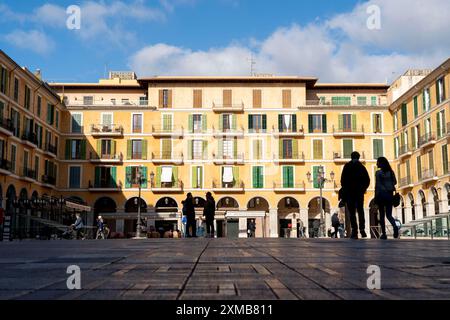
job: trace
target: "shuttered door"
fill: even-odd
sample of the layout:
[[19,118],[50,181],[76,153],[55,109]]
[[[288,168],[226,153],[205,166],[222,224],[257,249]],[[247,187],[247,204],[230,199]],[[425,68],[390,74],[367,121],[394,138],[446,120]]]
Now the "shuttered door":
[[202,90],[194,90],[193,99],[193,107],[196,108],[202,108]]
[[324,159],[323,158],[323,140],[313,140],[313,159],[318,160]]
[[283,90],[282,93],[282,100],[283,108],[290,108],[292,107],[291,94],[291,90]]
[[232,90],[223,90],[223,106],[226,107],[231,107],[232,105]]
[[131,179],[132,181],[132,167],[126,167],[126,175],[125,184],[125,188],[131,188],[132,183]]
[[253,90],[253,108],[261,108],[262,106],[262,94],[261,90]]
[[172,140],[170,139],[165,139],[163,140],[162,141],[162,159],[171,159],[172,155]]
[[345,159],[349,159],[351,158],[351,154],[353,151],[353,140],[351,139],[344,139],[343,142],[343,147],[344,151],[343,158]]

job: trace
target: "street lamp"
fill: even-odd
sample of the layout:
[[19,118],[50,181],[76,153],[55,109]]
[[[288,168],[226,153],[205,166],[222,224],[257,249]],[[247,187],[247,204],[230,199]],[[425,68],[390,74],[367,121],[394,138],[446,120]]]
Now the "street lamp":
[[139,166],[138,169],[137,176],[136,174],[136,179],[138,183],[138,191],[139,189],[138,196],[138,202],[137,220],[138,218],[137,225],[136,235],[135,239],[142,239],[141,234],[141,227],[142,229],[141,220],[141,196],[142,176],[142,166]]

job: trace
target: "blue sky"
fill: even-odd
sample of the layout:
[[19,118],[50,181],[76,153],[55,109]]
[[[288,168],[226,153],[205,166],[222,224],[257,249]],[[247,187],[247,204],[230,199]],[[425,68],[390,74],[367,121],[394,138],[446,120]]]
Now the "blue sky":
[[[389,81],[409,68],[434,67],[449,57],[450,41],[447,33],[450,23],[446,13],[450,12],[449,0],[373,0],[363,1],[343,0],[339,1],[321,0],[310,1],[302,0],[262,1],[250,0],[195,0],[67,1],[3,0],[0,4],[0,47],[20,64],[32,69],[41,68],[47,81],[84,82],[96,82],[108,70],[134,70],[141,76],[169,74],[174,75],[198,74],[205,75],[248,75],[250,70],[248,59],[253,56],[256,61],[256,73],[290,74],[319,77],[323,81],[337,81],[342,82],[361,81],[382,82]],[[68,30],[65,24],[67,18],[66,7],[77,4],[81,9],[81,30]],[[371,17],[366,8],[374,5],[380,9],[380,29],[368,30],[367,21]]]

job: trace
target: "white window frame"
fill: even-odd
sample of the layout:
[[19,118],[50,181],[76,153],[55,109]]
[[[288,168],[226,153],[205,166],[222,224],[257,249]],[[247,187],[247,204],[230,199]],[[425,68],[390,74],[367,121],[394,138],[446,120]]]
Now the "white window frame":
[[[205,186],[204,179],[205,181],[205,170],[204,165],[192,165],[190,168],[190,174],[191,188],[195,190],[203,190]],[[192,175],[193,168],[198,168],[196,167],[201,167],[202,173],[202,178],[201,180],[202,188],[193,188],[193,173]]]
[[372,112],[371,115],[371,125],[372,133],[375,133],[374,122],[374,116],[376,115],[380,115],[381,117],[381,133],[384,133],[384,117],[382,112]]
[[111,115],[111,125],[114,125],[114,113],[112,112],[102,112],[100,116],[101,120],[101,123],[99,123],[103,126],[104,125],[103,120],[104,122],[104,115]]
[[[131,116],[131,126],[130,124],[132,134],[142,134],[144,131],[144,113],[140,112],[141,113],[132,113]],[[137,133],[134,132],[134,120],[133,120],[135,115],[141,115],[141,132]]]

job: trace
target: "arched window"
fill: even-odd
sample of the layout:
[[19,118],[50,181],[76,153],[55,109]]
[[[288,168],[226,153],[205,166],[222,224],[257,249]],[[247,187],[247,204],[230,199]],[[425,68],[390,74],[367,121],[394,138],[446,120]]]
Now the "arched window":
[[416,219],[415,206],[414,197],[412,193],[409,193],[408,197],[409,197],[411,207],[412,221],[415,221]]

